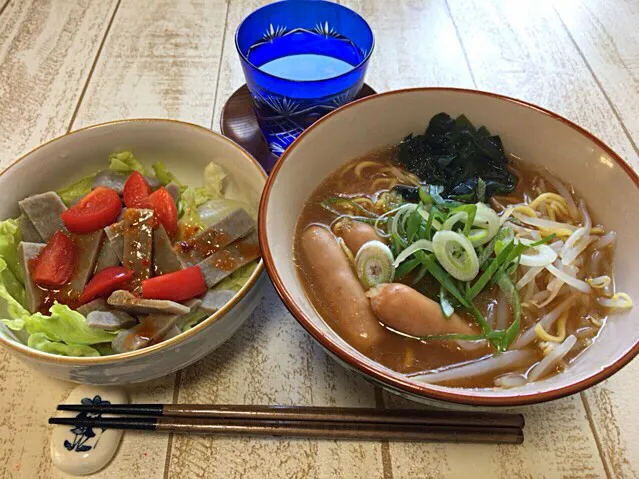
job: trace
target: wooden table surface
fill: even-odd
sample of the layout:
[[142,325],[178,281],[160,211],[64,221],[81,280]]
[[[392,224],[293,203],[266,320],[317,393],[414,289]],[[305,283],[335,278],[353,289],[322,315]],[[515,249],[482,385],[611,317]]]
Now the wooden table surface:
[[[0,166],[4,167],[40,143],[86,125],[122,118],[157,117],[181,119],[219,130],[219,113],[227,97],[244,82],[234,45],[234,32],[241,19],[264,2],[257,0],[0,0]],[[639,167],[639,0],[392,0],[340,0],[361,13],[373,26],[377,44],[366,80],[379,91],[414,86],[458,86],[498,92],[530,101],[563,114],[600,137],[633,165]],[[466,478],[635,478],[639,477],[639,360],[634,361],[611,379],[579,395],[526,409],[526,440],[523,446],[463,445],[251,439],[126,434],[116,459],[96,477],[183,478]],[[334,363],[295,322],[269,285],[257,311],[229,342],[200,362],[175,375],[130,389],[135,402],[179,402],[407,407],[407,403],[386,394]],[[65,477],[51,465],[48,449],[50,430],[45,420],[73,387],[29,369],[2,350],[0,356],[0,477]]]

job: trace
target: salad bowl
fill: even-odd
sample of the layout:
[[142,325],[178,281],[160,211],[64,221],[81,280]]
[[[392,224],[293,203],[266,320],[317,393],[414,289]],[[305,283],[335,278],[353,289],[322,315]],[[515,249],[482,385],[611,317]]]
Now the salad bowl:
[[[32,195],[48,191],[56,191],[104,168],[108,158],[115,152],[131,152],[144,162],[162,162],[166,169],[186,186],[203,186],[205,169],[212,161],[226,172],[223,198],[240,201],[256,211],[266,175],[257,162],[245,151],[230,140],[203,127],[178,121],[155,119],[135,119],[106,123],[78,130],[48,142],[23,156],[0,174],[0,186],[3,192],[3,201],[0,205],[0,219],[17,218],[20,213],[18,202]],[[79,383],[99,385],[114,385],[146,381],[170,374],[198,360],[221,345],[237,330],[253,311],[261,297],[261,290],[266,280],[261,259],[251,274],[236,286],[237,293],[216,312],[192,327],[172,337],[144,348],[122,353],[92,357],[53,354],[27,345],[28,331],[8,327],[11,323],[7,318],[15,320],[5,296],[0,299],[0,313],[4,322],[0,324],[0,344],[21,361],[50,376]],[[58,332],[52,330],[48,335],[55,337]]]

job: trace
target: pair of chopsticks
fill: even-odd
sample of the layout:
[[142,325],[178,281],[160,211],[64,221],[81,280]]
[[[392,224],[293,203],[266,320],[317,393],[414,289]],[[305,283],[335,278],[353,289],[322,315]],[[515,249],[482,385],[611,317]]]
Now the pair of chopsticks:
[[[50,424],[100,428],[214,435],[233,435],[295,437],[332,439],[447,442],[495,443],[522,444],[524,420],[522,414],[513,414],[434,410],[390,410],[358,408],[276,406],[265,406],[154,404],[118,404],[101,406],[64,404],[58,406],[58,410],[63,411],[91,413],[89,417],[56,417],[48,419]],[[90,417],[98,414],[110,417]]]

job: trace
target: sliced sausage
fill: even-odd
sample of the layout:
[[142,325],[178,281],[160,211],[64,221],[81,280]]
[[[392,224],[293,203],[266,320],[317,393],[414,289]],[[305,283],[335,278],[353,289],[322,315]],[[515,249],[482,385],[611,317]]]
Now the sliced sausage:
[[375,240],[385,242],[383,238],[379,236],[374,227],[368,224],[359,221],[348,219],[346,219],[339,222],[334,228],[334,233],[343,239],[346,245],[355,256],[359,250],[366,242]]
[[330,323],[338,334],[358,350],[365,352],[375,345],[381,338],[384,331],[373,313],[363,288],[356,277],[347,258],[333,235],[328,229],[318,226],[311,226],[302,233],[300,257],[304,270],[308,272],[308,277],[311,288],[320,300],[326,312],[333,319]]
[[418,337],[446,334],[478,334],[479,330],[472,328],[469,322],[454,314],[449,318],[445,318],[440,308],[439,304],[410,287],[399,283],[382,284],[368,292],[372,309],[379,320],[387,326],[399,332]]

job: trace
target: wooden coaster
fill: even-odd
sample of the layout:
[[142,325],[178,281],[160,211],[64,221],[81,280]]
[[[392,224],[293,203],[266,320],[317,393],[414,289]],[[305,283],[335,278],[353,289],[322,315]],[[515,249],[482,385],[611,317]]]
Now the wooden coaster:
[[[260,129],[253,109],[251,97],[247,86],[243,85],[231,95],[222,109],[221,118],[221,133],[239,144],[258,160],[268,174],[277,160],[276,156],[271,153],[265,141]],[[367,97],[376,93],[369,85],[365,84],[356,99]]]

